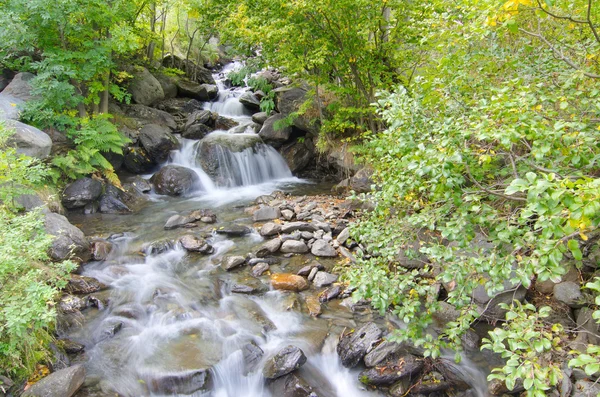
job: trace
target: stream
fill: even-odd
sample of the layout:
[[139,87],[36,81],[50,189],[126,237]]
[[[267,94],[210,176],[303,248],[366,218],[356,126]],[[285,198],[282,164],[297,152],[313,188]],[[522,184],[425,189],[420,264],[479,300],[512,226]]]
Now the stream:
[[[72,214],[68,218],[88,236],[108,239],[114,246],[107,260],[86,264],[82,274],[93,277],[111,287],[96,295],[107,306],[85,310],[80,319],[74,319],[65,336],[85,345],[85,353],[80,359],[86,366],[86,387],[77,396],[157,396],[170,395],[229,397],[274,397],[262,376],[262,367],[267,360],[285,346],[292,345],[302,348],[309,361],[296,372],[322,397],[354,397],[383,395],[368,389],[358,381],[359,368],[351,370],[343,367],[336,353],[337,340],[343,331],[374,321],[383,329],[391,329],[394,325],[365,306],[358,309],[346,300],[333,300],[324,304],[322,314],[317,318],[309,316],[304,299],[305,295],[317,293],[315,287],[300,293],[272,290],[267,273],[255,279],[246,266],[227,273],[219,264],[225,255],[246,255],[264,242],[246,208],[254,204],[255,198],[280,190],[291,194],[292,199],[302,200],[302,196],[326,192],[329,187],[293,177],[285,162],[274,148],[266,145],[236,153],[223,152],[218,157],[221,173],[217,181],[209,177],[197,162],[198,141],[181,139],[181,149],[172,153],[168,163],[192,168],[200,177],[201,185],[196,192],[186,197],[169,197],[150,193],[148,202],[140,211],[126,215],[92,214]],[[252,116],[237,99],[245,89],[227,89],[221,80],[227,69],[217,79],[219,98],[204,108],[237,121],[241,126],[229,131],[215,131],[209,135],[256,135],[250,126]],[[206,235],[215,252],[209,255],[191,254],[176,244],[165,250],[150,250],[149,243],[167,240],[177,241],[179,236],[190,233]],[[168,217],[198,209],[210,209],[217,215],[217,223],[193,229],[164,230]],[[271,265],[271,273],[295,273],[314,258],[310,253],[282,258],[280,263]],[[253,232],[241,237],[231,237],[214,233],[213,228],[232,223],[248,226]],[[243,354],[249,345],[259,347],[265,352],[253,368],[249,368]],[[466,371],[472,371],[474,382],[481,386],[483,372],[467,360],[463,365]],[[233,293],[232,288],[238,284],[257,286],[258,294]],[[205,376],[210,376],[210,391],[198,390],[197,385],[205,381]],[[336,260],[319,260],[330,272]],[[485,386],[472,395],[485,395]]]

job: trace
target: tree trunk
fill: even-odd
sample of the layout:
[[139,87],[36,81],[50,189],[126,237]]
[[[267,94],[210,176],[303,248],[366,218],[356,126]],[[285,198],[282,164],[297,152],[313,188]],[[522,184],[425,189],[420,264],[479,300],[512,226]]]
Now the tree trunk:
[[156,29],[156,2],[152,2],[150,5],[151,12],[150,19],[150,25],[151,35],[149,44],[147,50],[147,56],[149,64],[151,65],[153,61],[156,44],[154,40],[154,36]]

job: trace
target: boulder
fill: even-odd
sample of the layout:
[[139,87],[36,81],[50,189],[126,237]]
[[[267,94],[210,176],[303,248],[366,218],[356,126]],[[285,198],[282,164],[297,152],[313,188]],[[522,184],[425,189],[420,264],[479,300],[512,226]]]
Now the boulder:
[[63,294],[60,298],[57,305],[58,308],[61,313],[75,313],[84,310],[87,306],[86,300],[84,298],[67,294]]
[[175,115],[187,118],[188,115],[198,110],[202,110],[203,106],[202,102],[195,99],[183,98],[170,98],[163,101],[154,106],[160,110],[164,111],[172,115]]
[[369,168],[363,168],[357,172],[354,176],[345,179],[336,185],[333,190],[337,192],[344,192],[352,190],[357,193],[367,193],[371,191],[373,183],[372,178],[373,170]]
[[294,141],[283,146],[279,150],[280,153],[285,160],[293,174],[303,170],[312,163],[315,158],[316,153],[314,145],[311,139],[305,137],[304,141]]
[[169,54],[163,58],[162,65],[165,67],[173,68],[177,68],[181,70],[186,72],[187,76],[191,78],[200,83],[213,84],[214,86],[215,81],[211,71],[203,66],[195,64],[193,61],[183,59],[175,55]]
[[168,128],[172,131],[177,130],[177,123],[172,115],[164,111],[139,104],[135,104],[127,107],[125,111],[126,115],[134,119],[138,123],[140,127],[149,124],[156,124]]
[[225,257],[221,263],[221,265],[224,269],[228,271],[240,266],[245,263],[245,258],[242,256],[227,256],[229,257]]
[[583,300],[583,295],[581,292],[579,284],[571,281],[566,281],[555,285],[553,290],[554,298],[560,302],[562,302],[572,308],[581,308],[583,305],[582,298]]
[[210,133],[213,129],[205,124],[198,123],[192,124],[186,127],[182,133],[182,137],[188,139],[193,139],[198,140],[203,138]]
[[278,273],[276,274],[272,274],[270,280],[273,288],[279,290],[283,290],[299,292],[308,289],[308,282],[303,277],[287,273]]
[[164,395],[169,395],[192,394],[201,391],[206,391],[210,389],[211,383],[210,370],[206,369],[196,369],[192,370],[179,372],[158,373],[154,372],[141,375],[141,379],[143,379],[152,393]]
[[255,135],[242,134],[212,133],[201,140],[196,159],[201,165],[205,172],[214,179],[219,182],[219,178],[225,178],[229,171],[221,168],[219,159],[231,153],[237,153],[249,149],[255,149],[262,143],[261,138]]
[[147,193],[151,191],[152,187],[149,181],[137,175],[131,184],[138,192],[143,193]]
[[6,123],[6,127],[14,132],[9,138],[7,144],[12,147],[16,148],[17,153],[26,155],[32,157],[43,159],[49,156],[52,148],[52,140],[46,133],[36,128],[15,120],[8,120]]
[[275,238],[268,241],[263,244],[257,249],[255,253],[257,257],[262,258],[270,254],[276,253],[280,248],[282,244],[282,240],[278,238]]
[[263,123],[268,119],[269,115],[265,112],[258,112],[260,113],[255,113],[252,117],[252,121],[257,124],[261,125],[265,124]]
[[64,189],[62,201],[63,206],[68,209],[73,209],[80,208],[98,199],[102,193],[103,187],[101,182],[91,178],[85,177],[77,180],[71,183]]
[[25,103],[23,100],[3,92],[0,95],[0,120],[19,120],[20,110]]
[[193,82],[189,80],[180,78],[176,80],[176,83],[178,90],[179,95],[199,100],[204,102],[209,101],[216,98],[218,94],[218,89],[216,85],[206,84],[200,84]]
[[323,240],[316,240],[313,244],[311,248],[311,253],[316,256],[323,257],[337,257],[337,252],[327,241]]
[[264,355],[264,351],[257,345],[253,341],[243,346],[241,350],[244,358],[245,369],[248,373],[254,371]]
[[21,395],[24,397],[70,397],[74,395],[84,383],[86,373],[83,365],[75,365],[61,370],[54,372],[46,377],[41,379]]
[[266,143],[277,148],[283,145],[287,141],[289,140],[292,133],[292,128],[289,126],[283,126],[279,128],[276,128],[275,123],[284,119],[285,119],[285,116],[281,114],[275,114],[267,119],[262,126],[260,130],[259,135],[263,140]]
[[124,159],[123,164],[127,170],[133,173],[138,174],[145,173],[150,171],[157,166],[157,163],[152,159],[144,148],[134,146],[128,148],[124,150]]
[[176,82],[175,84],[175,79],[160,72],[154,74],[155,78],[160,84],[162,88],[164,95],[164,99],[169,99],[177,97],[178,92]]
[[269,388],[272,396],[285,397],[316,397],[323,394],[317,394],[311,385],[297,373],[291,373],[274,380],[269,383]]
[[274,207],[267,206],[263,206],[253,213],[253,218],[254,222],[262,222],[271,220],[279,218],[281,214],[279,209]]
[[188,251],[193,252],[197,252],[203,254],[210,254],[214,253],[214,248],[203,239],[192,235],[183,235],[179,240],[182,247]]
[[391,361],[391,359],[396,358],[403,348],[400,344],[386,340],[384,340],[376,346],[368,353],[364,357],[364,362],[367,367],[374,367],[382,364],[387,361]]
[[108,286],[95,279],[95,278],[73,274],[67,284],[66,291],[72,294],[76,294],[83,295],[92,293],[107,289]]
[[328,286],[332,284],[337,281],[338,277],[337,275],[332,274],[322,271],[318,271],[315,276],[313,280],[312,280],[315,286],[319,288],[322,287]]
[[60,261],[71,259],[81,262],[86,262],[90,260],[91,254],[90,245],[82,231],[70,223],[65,216],[54,213],[45,213],[45,229],[47,233],[54,237],[53,241],[50,247],[49,255],[53,260]]
[[306,253],[310,250],[304,241],[292,240],[287,240],[285,241],[284,241],[281,247],[281,252],[285,253],[289,253],[300,254]]
[[265,237],[276,235],[280,233],[281,231],[281,225],[271,222],[265,224],[261,227],[260,232],[261,236],[267,236]]
[[269,271],[270,267],[268,263],[262,262],[256,264],[256,265],[252,267],[251,273],[254,277],[258,277],[262,276],[265,272]]
[[303,351],[298,347],[290,345],[279,351],[275,356],[268,360],[263,370],[263,376],[268,379],[276,379],[295,371],[306,363],[307,359]]
[[232,237],[239,237],[244,236],[251,233],[252,231],[251,229],[245,226],[236,224],[231,224],[229,225],[221,226],[216,229],[216,234],[223,234]]
[[98,203],[99,207],[98,209],[101,213],[118,214],[123,214],[130,213],[131,210],[125,202],[132,200],[132,196],[130,194],[111,185],[108,185],[105,190],[105,192],[100,198]]
[[174,165],[167,165],[162,168],[152,176],[151,180],[154,186],[155,191],[159,194],[174,196],[180,196],[188,193],[199,187],[200,183],[199,177],[195,171],[185,167]]
[[155,124],[147,124],[141,130],[139,136],[139,140],[142,146],[146,151],[152,160],[157,163],[165,161],[168,157],[171,151],[177,149],[179,145],[178,141],[171,133],[169,129]]
[[256,111],[256,112],[260,111],[260,101],[252,92],[248,91],[245,91],[239,98],[239,102],[241,103],[247,108],[252,111]]
[[129,84],[128,89],[132,96],[133,101],[138,104],[149,106],[165,98],[165,95],[161,84],[145,67],[139,67],[132,73],[133,78]]
[[16,74],[9,84],[5,88],[2,92],[2,94],[8,95],[19,99],[23,101],[28,101],[35,98],[32,94],[32,88],[30,82],[36,75],[26,72]]
[[[282,87],[274,90],[275,92],[275,101],[276,109],[281,113],[286,116],[298,111],[302,105],[307,101],[307,89],[296,87]],[[293,125],[300,130],[305,132],[313,136],[317,136],[319,132],[319,126],[315,123],[315,119],[307,115],[311,112],[307,112],[294,118]]]
[[353,332],[343,335],[336,348],[338,354],[344,366],[350,368],[355,367],[381,338],[382,332],[375,323],[371,322],[365,325],[361,328]]
[[218,116],[215,122],[215,126],[214,126],[216,130],[221,130],[226,131],[239,125],[239,123],[234,120],[222,116]]
[[112,250],[113,244],[108,241],[104,240],[96,240],[91,243],[91,249],[92,259],[96,261],[102,261],[106,259]]
[[396,361],[387,362],[380,366],[376,366],[365,370],[360,373],[359,378],[361,382],[367,385],[378,386],[389,386],[395,383],[405,377],[410,377],[415,375],[420,372],[424,365],[423,359],[420,359],[410,354],[406,354]]
[[291,222],[283,225],[282,228],[282,233],[291,233],[295,231],[308,232],[315,232],[319,229],[313,224],[305,222],[301,222],[299,221],[297,222]]

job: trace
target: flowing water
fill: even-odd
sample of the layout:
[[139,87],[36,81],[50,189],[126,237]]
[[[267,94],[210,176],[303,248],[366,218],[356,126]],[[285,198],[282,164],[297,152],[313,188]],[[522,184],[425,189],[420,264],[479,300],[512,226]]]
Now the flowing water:
[[[231,222],[252,226],[251,216],[243,210],[259,195],[270,193],[276,189],[306,192],[312,189],[311,185],[292,176],[285,162],[273,148],[262,144],[239,152],[222,151],[217,158],[223,173],[217,181],[210,178],[197,161],[198,141],[182,140],[182,148],[172,156],[170,162],[194,169],[201,178],[202,188],[189,197],[179,198],[151,195],[151,201],[138,212],[128,215],[74,215],[70,219],[88,235],[108,238],[115,247],[106,261],[88,263],[82,273],[109,285],[111,289],[95,295],[105,304],[99,309],[88,308],[84,313],[85,318],[73,318],[66,336],[85,345],[85,353],[81,358],[87,369],[86,391],[83,395],[157,396],[172,395],[228,397],[267,397],[272,396],[261,375],[264,362],[281,348],[291,344],[300,347],[309,359],[298,373],[316,389],[320,397],[351,397],[380,395],[363,387],[358,380],[358,371],[343,368],[335,352],[336,341],[344,329],[355,328],[370,320],[379,321],[383,327],[388,326],[385,319],[369,312],[359,316],[337,299],[324,305],[322,315],[316,319],[308,316],[303,297],[317,292],[309,290],[299,294],[270,290],[268,276],[252,278],[247,268],[227,273],[218,265],[224,255],[245,255],[264,241],[256,231],[244,237],[232,238],[214,234],[212,225],[195,229],[164,230],[165,221],[174,214],[208,207],[217,214],[219,225]],[[147,244],[159,240],[173,240],[189,232],[196,234],[205,233],[216,251],[209,256],[190,254],[177,245],[160,253],[151,253]],[[220,82],[219,101],[205,106],[242,122],[249,117],[237,99],[241,90],[227,91]],[[249,342],[259,346],[266,353],[255,368],[246,368],[242,350]],[[271,267],[272,272],[295,272],[312,258],[297,255]],[[232,287],[237,283],[256,286],[263,291],[255,296],[231,293]],[[204,370],[209,370],[212,385],[209,392],[198,391],[195,386],[201,379]],[[334,263],[323,262],[329,270]]]

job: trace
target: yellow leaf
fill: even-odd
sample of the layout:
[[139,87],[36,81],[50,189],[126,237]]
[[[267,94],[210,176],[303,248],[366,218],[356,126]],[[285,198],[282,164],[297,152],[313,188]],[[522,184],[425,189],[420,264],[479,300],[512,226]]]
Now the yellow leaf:
[[588,239],[587,235],[586,235],[582,232],[580,232],[579,235],[583,241],[587,241]]

